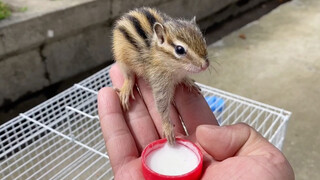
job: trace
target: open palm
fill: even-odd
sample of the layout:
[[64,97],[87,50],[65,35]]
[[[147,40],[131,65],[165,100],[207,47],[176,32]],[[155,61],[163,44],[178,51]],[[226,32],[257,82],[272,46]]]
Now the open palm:
[[[294,179],[292,168],[282,153],[248,125],[241,124],[219,127],[213,114],[203,97],[195,93],[192,93],[182,86],[177,86],[174,100],[175,106],[171,105],[170,110],[170,117],[175,127],[175,132],[177,136],[190,140],[197,144],[204,154],[204,165],[202,179],[244,179],[248,180],[253,179]],[[118,95],[114,89],[109,87],[101,89],[98,96],[98,107],[101,126],[112,168],[116,179],[124,180],[131,179],[144,179],[142,172],[141,161],[140,156],[143,149],[146,145],[158,139],[162,138],[161,119],[154,104],[152,93],[150,88],[143,79],[137,79],[137,87],[134,91],[135,100],[130,100],[130,110],[126,112],[122,111]],[[120,88],[123,82],[123,77],[116,63],[110,70],[110,74],[113,84],[116,88]],[[186,135],[179,116],[181,116],[190,136]]]

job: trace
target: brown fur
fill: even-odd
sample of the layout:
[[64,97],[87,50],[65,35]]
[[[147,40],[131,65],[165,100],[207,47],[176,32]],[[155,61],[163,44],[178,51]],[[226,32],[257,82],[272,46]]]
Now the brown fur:
[[[207,52],[206,43],[199,29],[193,21],[177,19],[173,19],[166,15],[154,9],[148,8],[140,8],[129,12],[120,18],[116,23],[113,32],[113,52],[115,60],[118,62],[124,74],[125,80],[119,94],[120,100],[124,110],[128,110],[129,106],[129,98],[133,96],[133,90],[135,75],[142,77],[148,82],[152,89],[157,109],[163,121],[163,131],[164,135],[172,145],[175,142],[174,129],[169,117],[169,107],[173,99],[175,87],[178,83],[183,83],[191,89],[198,92],[198,88],[191,79],[187,78],[188,73],[200,72],[208,66]],[[175,49],[177,45],[181,45],[186,50],[186,54],[181,55],[176,53]]]

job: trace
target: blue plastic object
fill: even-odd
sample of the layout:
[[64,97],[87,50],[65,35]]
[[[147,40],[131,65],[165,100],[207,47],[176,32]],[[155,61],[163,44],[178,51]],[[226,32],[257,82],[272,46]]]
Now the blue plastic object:
[[216,96],[208,96],[206,97],[205,98],[205,99],[207,102],[210,108],[213,112],[217,112],[221,113],[223,111],[224,107],[224,101],[223,99]]

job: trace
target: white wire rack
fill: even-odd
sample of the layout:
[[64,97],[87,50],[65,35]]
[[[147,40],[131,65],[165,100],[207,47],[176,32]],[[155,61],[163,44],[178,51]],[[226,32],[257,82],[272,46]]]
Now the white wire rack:
[[[110,67],[108,67],[95,74],[54,97],[0,126],[0,179],[112,179],[113,175],[109,162],[100,128],[97,109],[97,93],[100,88],[112,85],[108,74]],[[239,122],[244,122],[249,124],[259,131],[266,138],[277,147],[281,149],[285,137],[286,127],[291,113],[287,111],[229,93],[210,87],[199,84],[202,89],[204,96],[214,96],[224,99],[223,111],[215,112],[217,119],[222,120],[222,124],[231,124]]]

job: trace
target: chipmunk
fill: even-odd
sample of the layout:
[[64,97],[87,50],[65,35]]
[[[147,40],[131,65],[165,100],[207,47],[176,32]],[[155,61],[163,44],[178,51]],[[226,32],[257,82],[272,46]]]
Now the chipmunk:
[[191,73],[197,73],[205,70],[209,65],[206,42],[200,30],[196,24],[195,17],[191,21],[180,19],[174,19],[163,13],[153,8],[142,7],[131,11],[122,16],[115,24],[113,31],[113,52],[115,61],[118,63],[124,75],[124,83],[122,87],[119,91],[119,97],[124,111],[128,110],[130,95],[134,100],[133,90],[135,83],[135,76],[144,78],[149,84],[152,90],[157,109],[162,119],[163,134],[170,144],[175,144],[174,127],[170,120],[169,113],[170,104],[173,100],[176,85],[183,83],[186,86],[192,91],[200,93],[199,87],[187,75]]

